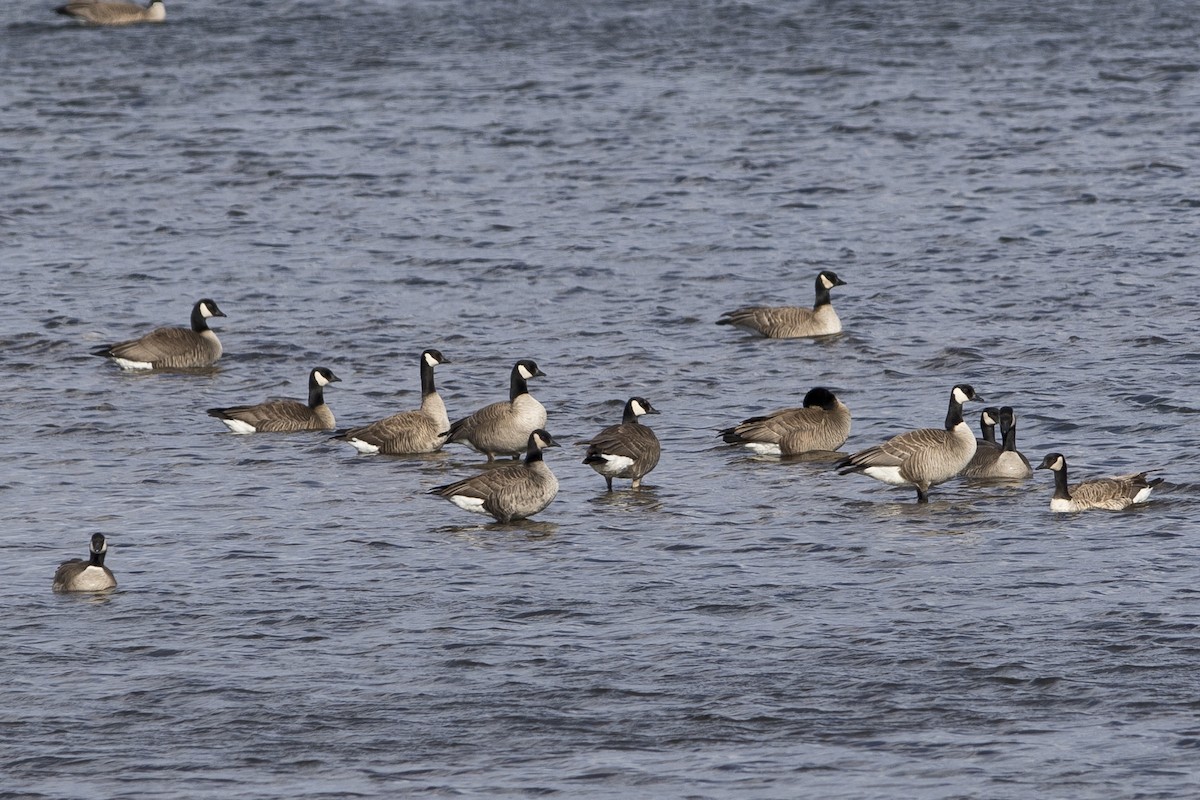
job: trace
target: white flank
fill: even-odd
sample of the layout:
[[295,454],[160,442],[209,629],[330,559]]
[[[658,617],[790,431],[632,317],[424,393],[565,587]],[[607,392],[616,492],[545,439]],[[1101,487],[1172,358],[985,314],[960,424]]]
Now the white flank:
[[777,456],[781,455],[781,448],[779,444],[752,442],[746,442],[745,447],[760,455],[773,455]]
[[143,362],[114,357],[113,360],[120,368],[127,370],[150,370],[154,368],[154,364],[150,362]]
[[484,508],[484,500],[480,498],[463,495],[453,495],[448,498],[455,505],[464,510],[476,513],[485,514],[489,513]]
[[251,434],[256,433],[256,428],[252,425],[241,420],[229,419],[220,419],[229,428],[232,433],[240,435]]
[[379,446],[369,443],[357,438],[352,438],[347,441],[360,453],[367,454],[377,454],[380,450]]
[[905,486],[912,485],[912,482],[904,478],[900,474],[900,466],[871,466],[862,470],[863,474],[885,483],[892,485]]

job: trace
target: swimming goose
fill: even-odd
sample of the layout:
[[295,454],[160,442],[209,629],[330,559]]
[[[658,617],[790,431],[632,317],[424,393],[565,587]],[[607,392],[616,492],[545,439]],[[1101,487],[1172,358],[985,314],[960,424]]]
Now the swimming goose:
[[422,399],[419,410],[402,412],[364,426],[343,431],[331,438],[348,442],[361,453],[369,454],[380,453],[396,455],[428,453],[440,450],[444,443],[450,424],[444,402],[435,389],[434,366],[450,363],[439,350],[429,349],[421,353],[420,366]]
[[840,321],[831,304],[830,291],[833,287],[847,285],[834,272],[826,270],[819,273],[816,279],[816,296],[813,308],[793,307],[769,307],[763,306],[745,307],[726,313],[716,322],[720,325],[732,325],[756,332],[770,338],[814,337],[835,334],[842,330]]
[[1055,472],[1055,491],[1050,503],[1050,510],[1054,512],[1075,512],[1093,509],[1117,511],[1147,501],[1154,487],[1163,482],[1163,477],[1147,481],[1145,472],[1085,481],[1068,487],[1067,464],[1064,456],[1058,452],[1046,455],[1037,469],[1049,469]]
[[490,515],[501,523],[527,518],[547,507],[557,494],[558,481],[543,460],[543,449],[559,446],[545,429],[536,429],[528,435],[526,458],[522,463],[500,466],[463,480],[430,489],[428,493],[444,497],[463,510]]
[[193,307],[190,328],[162,327],[154,330],[138,339],[120,342],[92,351],[93,355],[110,358],[124,370],[148,370],[158,368],[179,369],[208,367],[215,363],[223,353],[222,347],[216,335],[207,325],[208,318],[226,316],[213,300],[206,298],[198,301]]
[[817,451],[835,451],[845,443],[851,428],[851,415],[849,409],[828,389],[816,386],[805,395],[802,407],[785,408],[765,415],[750,418],[735,426],[721,430],[719,434],[727,444],[742,444],[759,454],[788,456]]
[[970,461],[977,448],[976,439],[963,419],[962,406],[966,401],[981,400],[969,384],[959,384],[952,388],[944,429],[918,429],[895,436],[879,445],[855,453],[839,461],[834,467],[842,474],[860,472],[888,484],[916,487],[918,503],[927,503],[929,487],[942,483],[959,474]]
[[450,426],[446,442],[458,442],[486,455],[490,463],[498,455],[510,455],[516,459],[525,450],[529,435],[534,430],[545,426],[547,418],[544,406],[529,394],[527,380],[545,375],[532,360],[522,359],[513,366],[510,377],[510,401],[490,404],[457,421]]
[[621,423],[607,427],[587,442],[589,448],[582,463],[590,466],[605,478],[608,491],[612,491],[612,478],[630,478],[634,489],[640,488],[642,477],[654,469],[659,460],[661,451],[659,442],[653,430],[639,423],[638,418],[643,415],[659,413],[644,397],[632,397],[626,402]]
[[234,434],[249,434],[257,432],[289,432],[319,430],[332,430],[335,426],[335,417],[324,401],[323,390],[326,385],[340,380],[329,368],[319,367],[312,370],[309,377],[309,396],[307,405],[299,401],[288,399],[271,400],[255,405],[208,409],[207,414],[219,418]]
[[1006,406],[998,409],[998,418],[1002,439],[1002,445],[989,444],[986,448],[982,443],[971,462],[963,472],[964,477],[1011,479],[1024,479],[1032,476],[1032,468],[1027,458],[1016,449],[1016,416],[1012,407]]
[[55,572],[52,588],[56,592],[70,592],[101,591],[114,588],[117,583],[112,571],[104,565],[107,548],[107,543],[103,534],[97,533],[91,537],[89,560],[72,559],[62,563]]
[[162,22],[165,18],[165,8],[163,0],[153,0],[145,7],[129,2],[121,2],[117,0],[72,0],[66,4],[55,9],[58,14],[69,16],[94,25],[122,25],[140,22]]

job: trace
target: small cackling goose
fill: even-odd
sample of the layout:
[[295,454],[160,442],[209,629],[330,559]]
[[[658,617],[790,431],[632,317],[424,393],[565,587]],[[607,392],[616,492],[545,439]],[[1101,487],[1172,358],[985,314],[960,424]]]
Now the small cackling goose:
[[108,590],[116,587],[117,582],[111,570],[104,565],[107,548],[107,542],[103,534],[97,533],[91,537],[89,560],[72,559],[62,563],[55,572],[52,588],[56,592],[88,592]]
[[636,396],[629,399],[624,408],[622,422],[605,428],[586,443],[589,448],[582,463],[587,464],[606,479],[608,491],[612,491],[612,478],[630,478],[634,489],[640,488],[642,478],[656,467],[661,453],[660,444],[653,430],[639,423],[638,418],[643,415],[660,413],[645,398]]
[[312,370],[309,377],[309,396],[307,404],[291,399],[270,400],[256,405],[208,409],[207,414],[220,419],[234,434],[250,434],[258,432],[290,432],[335,429],[335,419],[331,409],[324,403],[323,390],[326,385],[340,380],[329,368],[319,367]]
[[1037,469],[1049,469],[1055,472],[1055,491],[1050,503],[1050,510],[1054,512],[1076,512],[1092,509],[1099,509],[1115,511],[1124,509],[1132,505],[1146,502],[1154,488],[1164,481],[1162,477],[1147,481],[1145,472],[1085,481],[1068,487],[1067,464],[1064,456],[1059,453],[1047,454]]
[[841,474],[860,472],[888,484],[916,487],[918,503],[927,503],[929,488],[957,476],[970,461],[977,448],[976,439],[963,419],[962,406],[966,401],[981,400],[969,384],[959,384],[952,388],[944,429],[918,429],[895,436],[879,445],[855,453],[834,464]]
[[1008,405],[999,409],[997,417],[1001,432],[1002,444],[980,443],[975,455],[963,472],[963,477],[978,478],[1009,479],[1024,479],[1032,476],[1032,468],[1027,458],[1016,449],[1016,418],[1014,410]]
[[517,459],[524,450],[530,434],[535,429],[544,428],[547,418],[545,407],[529,393],[527,380],[545,375],[532,360],[522,359],[513,366],[510,377],[510,401],[490,404],[450,425],[446,442],[461,443],[486,455],[489,463],[499,455],[509,455]]
[[420,365],[422,399],[419,410],[402,412],[364,426],[343,431],[331,438],[348,442],[361,453],[397,455],[429,453],[440,450],[445,442],[450,426],[445,404],[435,388],[434,367],[441,364],[450,363],[437,349],[427,349],[421,354]]
[[720,325],[732,325],[759,333],[770,338],[785,338],[814,337],[835,334],[843,329],[830,301],[830,291],[833,287],[847,285],[834,272],[826,270],[819,273],[816,279],[816,298],[812,309],[788,306],[776,307],[759,306],[747,307],[724,313],[716,323]]
[[489,515],[504,524],[532,516],[547,507],[554,499],[558,490],[558,481],[543,460],[543,449],[559,446],[545,429],[536,429],[528,435],[526,458],[521,463],[504,465],[463,480],[430,489],[428,493],[443,497],[464,510]]
[[208,327],[207,320],[212,317],[226,317],[212,299],[205,298],[198,301],[193,307],[190,328],[162,327],[154,330],[138,339],[121,342],[94,350],[91,354],[111,359],[124,370],[148,370],[158,368],[179,369],[209,367],[222,356],[222,347],[215,333]]
[[851,412],[828,388],[815,387],[804,396],[803,406],[781,409],[762,416],[752,417],[735,426],[721,430],[718,435],[728,444],[742,444],[759,454],[788,456],[818,451],[835,451],[845,443],[851,428]]
[[165,18],[165,8],[163,0],[151,0],[146,8],[134,3],[115,0],[72,0],[66,4],[55,9],[56,13],[74,18],[91,24],[112,26],[143,22],[162,22]]

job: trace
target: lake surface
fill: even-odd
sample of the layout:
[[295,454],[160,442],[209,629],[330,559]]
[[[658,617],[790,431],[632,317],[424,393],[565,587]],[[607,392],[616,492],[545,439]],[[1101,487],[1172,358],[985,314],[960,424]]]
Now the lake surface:
[[[14,1],[0,10],[3,344],[5,629],[0,656],[0,798],[586,797],[789,798],[1194,798],[1200,790],[1200,505],[1196,482],[1200,203],[1200,13],[1192,3],[646,2],[254,2],[169,0],[165,25],[88,30],[52,14],[53,2]],[[1054,517],[1047,472],[1017,487],[948,482],[919,507],[912,491],[721,445],[716,430],[830,386],[854,411],[849,451],[943,420],[950,386],[966,380],[991,404],[1017,408],[1020,448],[1036,463],[1050,449],[1068,454],[1074,479],[1149,469],[1167,479],[1145,508]],[[481,457],[457,445],[428,458],[367,457],[321,434],[232,436],[204,409],[303,394],[309,368],[329,365],[342,379],[326,395],[341,424],[363,423],[419,404],[418,353],[429,346],[453,360],[436,373],[452,419],[505,396],[511,363],[533,357],[548,375],[531,383],[563,448],[546,453],[562,491],[534,521],[498,527],[423,492],[482,469]],[[229,316],[214,323],[227,352],[212,371],[127,375],[88,351],[162,325],[183,325],[198,298],[212,296]],[[575,444],[615,421],[630,394],[650,398],[665,454],[643,490],[608,493]],[[827,340],[764,340],[712,323],[740,304],[808,304],[820,268],[846,280],[833,297],[846,331]],[[51,574],[105,532],[120,589],[101,598],[52,595]]]

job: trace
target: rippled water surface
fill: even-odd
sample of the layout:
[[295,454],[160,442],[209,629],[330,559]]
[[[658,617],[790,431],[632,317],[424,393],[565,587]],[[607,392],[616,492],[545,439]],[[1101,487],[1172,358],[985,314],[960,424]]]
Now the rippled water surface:
[[[1195,485],[1200,107],[1199,13],[1191,3],[573,2],[169,0],[166,24],[96,31],[54,16],[51,2],[12,1],[0,13],[4,372],[5,644],[0,650],[0,798],[532,797],[851,798],[1195,798],[1200,727],[1200,508]],[[1052,517],[1046,472],[1019,486],[944,484],[920,507],[911,493],[812,463],[762,459],[720,444],[714,431],[829,385],[855,413],[849,451],[943,419],[950,385],[963,381],[1020,416],[1020,447],[1035,462],[1050,449],[1068,453],[1075,477],[1150,469],[1167,479],[1143,509]],[[365,457],[320,435],[233,437],[203,409],[304,393],[308,369],[327,364],[344,379],[327,393],[341,424],[363,423],[419,403],[417,355],[430,346],[452,359],[437,375],[452,418],[505,396],[510,364],[531,356],[548,375],[532,384],[563,447],[546,454],[562,485],[557,501],[531,522],[492,526],[423,491],[481,469],[481,458],[458,445],[428,458]],[[183,324],[198,297],[216,298],[226,356],[208,372],[127,375],[87,352],[163,324]],[[616,420],[631,393],[651,398],[665,455],[643,490],[606,493],[575,443]],[[808,303],[820,268],[846,279],[833,297],[846,331],[828,340],[762,340],[712,323],[743,303]],[[105,532],[120,590],[101,598],[52,595],[49,580],[58,561],[84,555],[92,532]]]

